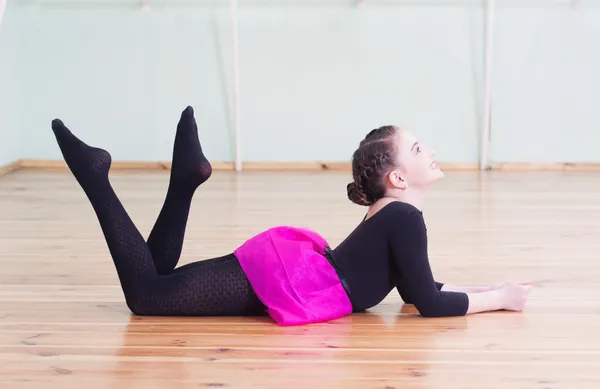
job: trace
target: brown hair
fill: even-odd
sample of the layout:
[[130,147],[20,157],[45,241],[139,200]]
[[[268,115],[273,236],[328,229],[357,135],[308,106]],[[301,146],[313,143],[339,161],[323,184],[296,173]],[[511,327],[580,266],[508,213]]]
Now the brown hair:
[[394,138],[398,131],[395,126],[387,125],[370,131],[354,153],[352,159],[352,171],[354,181],[347,185],[347,192],[349,200],[359,205],[370,206],[385,195],[386,188],[384,176],[396,165],[396,156],[397,148]]

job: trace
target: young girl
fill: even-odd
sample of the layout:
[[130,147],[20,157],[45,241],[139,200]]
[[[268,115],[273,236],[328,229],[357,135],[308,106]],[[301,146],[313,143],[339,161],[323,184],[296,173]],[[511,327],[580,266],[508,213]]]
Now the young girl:
[[118,274],[127,305],[135,315],[251,316],[267,313],[280,325],[296,325],[327,321],[368,309],[378,304],[396,287],[405,303],[414,304],[421,315],[429,317],[454,316],[494,310],[523,310],[531,283],[503,283],[487,287],[466,287],[447,285],[434,281],[427,254],[427,233],[422,211],[426,189],[444,176],[433,158],[433,153],[425,149],[410,132],[389,125],[372,130],[360,144],[352,159],[353,181],[347,188],[349,200],[369,208],[366,217],[339,246],[332,250],[324,238],[307,229],[283,226],[272,228],[248,240],[233,252],[222,257],[199,261],[175,269],[180,256],[192,197],[198,187],[210,177],[212,169],[201,148],[193,108],[187,107],[182,113],[176,132],[168,191],[163,207],[147,241],[143,238],[118,199],[109,182],[110,154],[105,150],[88,146],[75,136],[56,118],[51,124],[64,159],[94,208]]

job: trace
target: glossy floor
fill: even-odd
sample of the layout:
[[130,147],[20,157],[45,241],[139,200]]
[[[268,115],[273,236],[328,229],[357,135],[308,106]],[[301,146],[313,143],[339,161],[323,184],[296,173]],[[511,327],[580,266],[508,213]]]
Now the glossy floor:
[[[284,388],[600,388],[600,173],[450,173],[432,190],[424,213],[428,227],[431,263],[437,280],[455,284],[485,284],[508,279],[534,279],[536,283],[524,313],[497,312],[456,318],[425,319],[393,293],[370,312],[319,325],[281,328],[266,318],[145,318],[131,316],[124,302],[116,274],[95,215],[84,194],[68,171],[19,171],[0,178],[0,388],[27,388],[165,388],[169,387]],[[366,210],[345,200],[346,173],[218,172],[195,195],[181,264],[228,253],[247,238],[271,226],[285,224],[311,228],[324,235],[334,247],[358,224]],[[168,184],[168,172],[114,172],[110,180],[143,235],[147,236],[159,211]]]

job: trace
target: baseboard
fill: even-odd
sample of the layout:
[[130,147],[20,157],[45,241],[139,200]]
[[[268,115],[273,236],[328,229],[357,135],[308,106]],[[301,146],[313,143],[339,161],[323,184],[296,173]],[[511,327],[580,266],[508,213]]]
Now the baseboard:
[[512,163],[495,163],[491,165],[491,170],[504,171],[600,171],[600,163],[516,163],[510,162]]
[[[348,162],[247,162],[242,164],[242,169],[246,171],[350,171],[352,165]],[[497,171],[600,171],[600,163],[495,163],[491,165],[490,170]],[[54,160],[37,160],[25,159],[0,168],[0,176],[21,168],[56,170],[66,169],[67,167],[64,161]],[[170,170],[171,162],[112,161],[111,170]],[[440,163],[440,167],[445,171],[476,171],[480,166],[476,163]],[[214,171],[230,171],[235,169],[234,163],[228,162],[211,161]]]
[[[350,169],[350,164],[346,163],[318,163],[320,162],[296,163],[263,162],[255,163],[250,162],[242,164],[242,170],[257,171],[279,170],[283,171],[294,170],[346,170]],[[171,162],[151,162],[129,161],[113,161],[111,165],[111,170],[171,170]],[[64,161],[54,160],[22,160],[19,164],[19,168],[29,168],[53,170],[56,169],[66,169],[67,165]],[[212,169],[218,171],[235,170],[235,163],[229,162],[211,161]]]
[[[317,170],[326,171],[350,171],[351,167],[351,164],[344,162],[247,162],[242,164],[242,169],[250,171],[313,171]],[[233,163],[228,165],[230,169],[234,169],[235,165]]]
[[16,161],[7,165],[1,166],[0,167],[0,177],[10,173],[17,170],[21,167],[21,161]]
[[[159,162],[161,161],[154,162],[132,161],[113,161],[111,165],[111,170],[171,170],[171,162]],[[54,160],[21,160],[19,164],[19,168],[24,168],[50,170],[60,170],[67,169],[67,165],[64,161]],[[220,162],[210,162],[214,170],[233,170],[233,164]]]
[[[111,169],[120,170],[170,170],[170,163],[154,162],[126,161],[113,161],[111,165]],[[26,159],[20,161],[20,168],[38,169],[45,170],[63,170],[68,168],[65,162],[61,160],[34,160]]]
[[[351,162],[246,162],[242,164],[242,169],[248,171],[313,171],[317,170],[326,171],[351,171]],[[150,162],[128,161],[113,161],[111,165],[111,170],[170,170],[171,166],[171,162]],[[66,169],[67,165],[64,161],[54,160],[22,160],[18,163],[20,168],[24,168],[47,169],[51,170],[58,169]],[[448,164],[440,164],[441,168],[447,170],[475,170],[478,168],[477,164],[465,163],[452,163]],[[218,171],[235,170],[235,164],[231,162],[210,161],[214,171]]]
[[[352,168],[351,162],[247,162],[242,164],[242,169],[248,171],[313,171],[317,170],[324,171],[341,171],[350,172]],[[444,170],[449,171],[476,170],[478,169],[478,165],[474,163],[440,163],[440,167]],[[221,163],[221,168],[224,170],[233,170],[235,167],[233,163]]]

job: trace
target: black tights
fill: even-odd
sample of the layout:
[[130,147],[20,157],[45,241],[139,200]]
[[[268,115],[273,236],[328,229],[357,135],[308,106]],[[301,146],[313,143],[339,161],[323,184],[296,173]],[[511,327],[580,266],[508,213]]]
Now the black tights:
[[176,133],[168,192],[163,206],[147,242],[143,238],[125,210],[110,184],[108,175],[111,162],[111,155],[105,150],[88,146],[76,137],[57,119],[52,122],[52,127],[65,161],[88,198],[97,216],[116,269],[128,307],[137,315],[173,316],[178,315],[209,316],[244,316],[264,314],[266,308],[256,296],[236,257],[232,254],[221,257],[191,263],[175,269],[180,257],[192,198],[196,189],[211,176],[212,170],[202,151],[192,108],[188,107],[182,114]]

